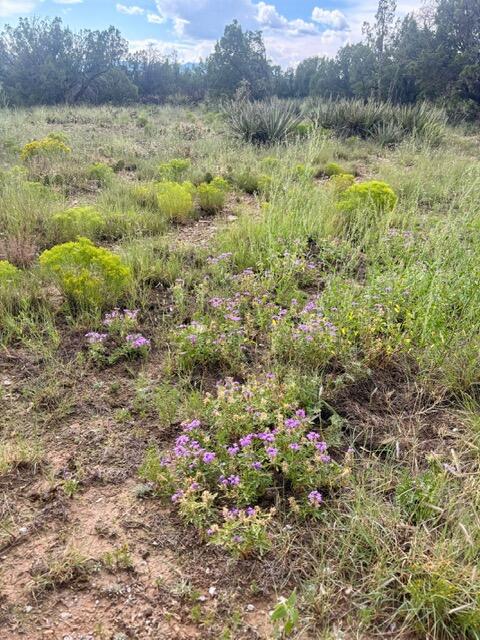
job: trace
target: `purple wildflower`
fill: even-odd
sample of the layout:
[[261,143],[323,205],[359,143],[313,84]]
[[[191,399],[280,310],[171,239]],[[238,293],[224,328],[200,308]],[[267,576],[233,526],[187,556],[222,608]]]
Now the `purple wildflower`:
[[131,347],[135,349],[139,349],[145,347],[149,347],[151,343],[149,339],[146,338],[140,334],[130,334],[126,336],[126,341]]
[[89,344],[100,344],[104,342],[108,337],[108,334],[101,333],[95,332],[90,332],[86,334],[85,335],[86,339]]
[[267,455],[272,459],[276,457],[278,453],[278,449],[274,447],[268,447],[266,450]]
[[323,501],[323,497],[321,493],[316,490],[314,490],[309,493],[308,498],[309,501],[313,506],[318,507],[322,502]]
[[203,462],[207,464],[211,463],[216,458],[216,454],[213,452],[208,452],[208,451],[204,453],[203,458]]

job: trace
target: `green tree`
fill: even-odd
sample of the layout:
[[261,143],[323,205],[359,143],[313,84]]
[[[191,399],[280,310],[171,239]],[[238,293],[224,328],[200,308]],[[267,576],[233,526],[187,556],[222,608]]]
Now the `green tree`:
[[218,41],[213,52],[206,61],[207,79],[209,90],[212,95],[232,97],[239,88],[246,87],[251,97],[255,99],[263,98],[271,94],[273,81],[272,67],[267,59],[261,31],[244,31],[238,22],[234,22],[226,27],[223,37]]

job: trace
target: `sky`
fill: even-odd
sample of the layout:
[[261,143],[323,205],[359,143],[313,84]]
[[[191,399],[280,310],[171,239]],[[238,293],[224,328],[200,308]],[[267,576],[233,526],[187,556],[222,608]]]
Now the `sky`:
[[[30,0],[0,0],[0,25],[14,24],[19,17],[33,16],[48,17],[59,16],[74,30],[82,28],[103,29],[111,25],[117,26],[130,44],[131,50],[137,50],[151,44],[167,54],[177,50],[181,62],[194,62],[205,57],[212,51],[215,41],[222,35],[225,25],[237,18],[244,28],[262,31],[269,58],[284,67],[294,66],[304,58],[317,55],[333,56],[342,45],[360,40],[364,20],[373,21],[378,0],[148,0]],[[397,11],[400,16],[420,8],[422,0],[397,0]]]

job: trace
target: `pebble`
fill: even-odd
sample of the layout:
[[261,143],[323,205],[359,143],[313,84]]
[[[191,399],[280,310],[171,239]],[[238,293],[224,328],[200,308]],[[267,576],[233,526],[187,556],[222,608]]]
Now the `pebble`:
[[255,610],[255,606],[252,604],[247,604],[246,609],[247,611],[252,612]]

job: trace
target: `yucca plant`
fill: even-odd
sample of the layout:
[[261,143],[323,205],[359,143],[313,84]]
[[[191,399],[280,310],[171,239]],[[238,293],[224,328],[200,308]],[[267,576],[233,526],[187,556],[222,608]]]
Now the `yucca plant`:
[[316,127],[331,130],[338,136],[344,138],[352,136],[357,136],[364,139],[371,138],[383,145],[390,145],[399,143],[408,136],[413,136],[432,142],[437,142],[442,137],[447,118],[443,111],[425,103],[413,105],[397,105],[370,100],[368,101],[343,99],[339,100],[328,99],[324,100],[312,99],[306,103],[304,110],[305,114]]
[[222,111],[228,126],[235,137],[254,144],[271,144],[284,141],[294,134],[299,124],[303,118],[296,104],[292,102],[281,101],[276,99],[263,102],[253,102],[247,101],[231,102],[223,106]]

